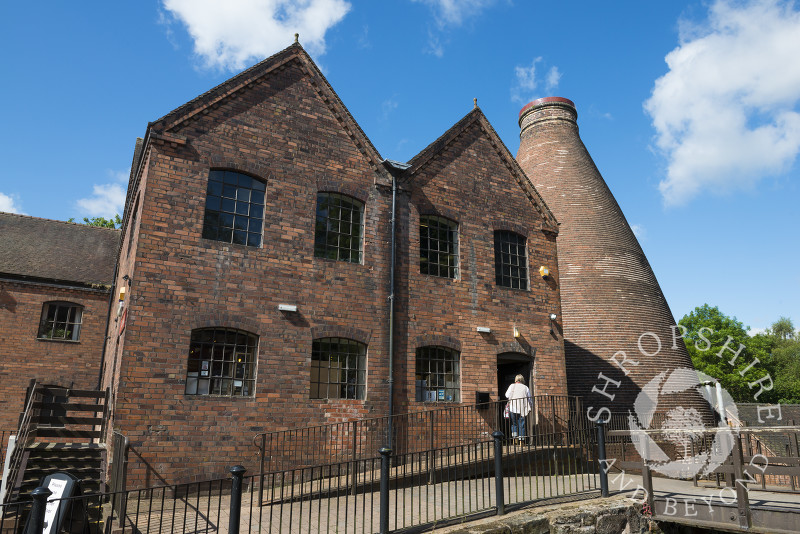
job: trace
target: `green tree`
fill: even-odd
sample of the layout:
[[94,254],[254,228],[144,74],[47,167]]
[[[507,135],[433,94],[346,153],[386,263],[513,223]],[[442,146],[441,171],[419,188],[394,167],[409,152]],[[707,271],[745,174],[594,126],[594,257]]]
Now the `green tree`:
[[791,319],[781,316],[771,327],[771,333],[778,338],[782,340],[788,340],[794,337],[794,333],[795,329]]
[[[776,402],[779,398],[774,386],[776,382],[772,372],[774,367],[771,353],[775,344],[774,338],[764,335],[751,337],[747,335],[747,328],[734,317],[728,317],[717,308],[704,304],[683,317],[678,324],[686,328],[684,341],[696,369],[716,378],[737,402],[756,402],[763,403]],[[768,375],[772,378],[773,388],[768,391],[769,379],[763,383],[765,391],[754,398],[761,388],[759,384],[751,385]]]
[[[83,223],[87,225],[92,226],[108,228],[120,228],[122,223],[119,213],[112,218],[107,219],[103,217],[91,217],[93,218],[85,217],[83,219]],[[67,222],[75,222],[74,218],[69,218]]]

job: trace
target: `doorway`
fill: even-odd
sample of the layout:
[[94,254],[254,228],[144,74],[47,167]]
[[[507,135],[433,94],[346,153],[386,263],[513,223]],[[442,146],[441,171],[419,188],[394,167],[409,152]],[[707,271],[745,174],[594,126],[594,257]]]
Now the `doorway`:
[[535,395],[531,381],[532,363],[532,358],[526,354],[520,353],[502,353],[497,356],[497,379],[498,389],[497,393],[500,400],[505,400],[505,394],[509,386],[514,383],[516,375],[521,374],[525,379],[525,383],[531,390],[531,394]]

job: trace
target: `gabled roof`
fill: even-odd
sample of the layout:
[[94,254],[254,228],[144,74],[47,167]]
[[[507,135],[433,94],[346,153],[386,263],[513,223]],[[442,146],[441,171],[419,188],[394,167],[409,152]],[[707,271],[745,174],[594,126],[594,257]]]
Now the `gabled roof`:
[[383,159],[343,103],[312,59],[299,43],[296,42],[289,47],[245,70],[148,125],[148,132],[163,134],[175,131],[184,121],[225,100],[251,87],[259,80],[270,75],[278,69],[293,62],[297,62],[309,78],[316,91],[356,144],[375,169],[385,173],[380,164]]
[[113,279],[116,255],[120,239],[119,230],[0,212],[0,276],[79,285],[110,285]]
[[415,175],[447,150],[448,146],[470,128],[476,125],[487,138],[509,171],[516,179],[522,190],[542,218],[543,228],[549,231],[558,232],[558,222],[525,173],[499,137],[481,110],[477,106],[438,138],[421,151],[409,161],[410,168],[403,175],[405,180],[413,181]]

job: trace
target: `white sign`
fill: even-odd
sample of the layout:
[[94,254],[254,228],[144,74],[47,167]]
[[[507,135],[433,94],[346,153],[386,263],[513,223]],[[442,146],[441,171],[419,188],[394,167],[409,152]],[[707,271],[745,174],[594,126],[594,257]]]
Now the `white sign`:
[[54,478],[49,481],[48,488],[53,494],[48,499],[45,512],[44,523],[44,528],[42,534],[50,534],[59,507],[61,503],[61,498],[68,481]]

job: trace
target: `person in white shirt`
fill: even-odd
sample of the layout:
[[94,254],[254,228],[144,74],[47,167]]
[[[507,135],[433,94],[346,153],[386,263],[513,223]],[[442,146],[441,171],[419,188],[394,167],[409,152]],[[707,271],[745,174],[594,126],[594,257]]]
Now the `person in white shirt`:
[[522,440],[526,438],[525,427],[525,419],[531,411],[533,405],[531,393],[529,389],[525,384],[523,375],[519,374],[515,377],[515,383],[508,388],[505,395],[508,400],[509,411],[512,433],[512,438]]

